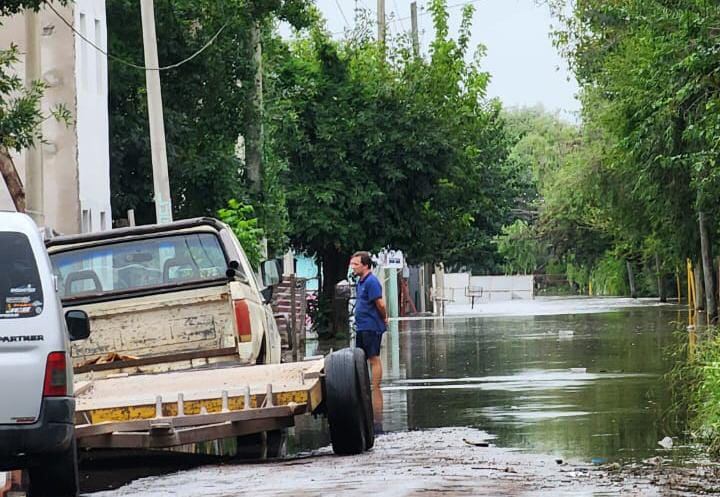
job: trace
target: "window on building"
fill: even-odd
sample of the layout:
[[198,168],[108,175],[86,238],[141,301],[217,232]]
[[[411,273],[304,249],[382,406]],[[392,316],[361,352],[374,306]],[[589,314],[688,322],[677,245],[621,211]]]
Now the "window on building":
[[82,219],[81,224],[82,222],[81,228],[83,233],[87,233],[92,231],[92,211],[88,209],[84,209],[82,212]]
[[[96,89],[97,93],[102,93],[104,89],[104,55],[98,50],[95,51],[96,57],[95,65],[96,69]],[[95,19],[94,28],[95,26],[95,44],[104,50],[105,46],[102,34],[102,25],[100,19]]]
[[86,89],[88,88],[89,69],[88,66],[89,61],[88,58],[88,43],[82,39],[82,37],[88,38],[87,21],[85,13],[80,13],[80,34],[83,35],[79,41],[80,45],[80,76],[82,87]]

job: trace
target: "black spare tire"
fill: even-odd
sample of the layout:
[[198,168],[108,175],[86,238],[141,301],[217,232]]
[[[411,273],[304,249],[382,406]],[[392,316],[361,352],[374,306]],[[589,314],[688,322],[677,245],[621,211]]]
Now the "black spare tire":
[[365,441],[365,450],[371,449],[374,445],[375,434],[374,431],[374,414],[371,395],[369,370],[366,356],[363,350],[358,348],[353,349],[356,366],[356,374],[358,378],[358,385],[360,394],[361,408],[364,419]]
[[[361,453],[367,448],[366,431],[367,408],[359,381],[358,366],[355,349],[343,349],[327,356],[325,360],[325,401],[332,445],[335,453],[341,455],[348,455]],[[364,357],[362,351],[356,351]]]

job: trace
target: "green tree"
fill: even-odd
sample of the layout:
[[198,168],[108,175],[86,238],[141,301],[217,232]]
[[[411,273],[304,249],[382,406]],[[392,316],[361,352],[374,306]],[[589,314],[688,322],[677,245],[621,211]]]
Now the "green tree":
[[539,262],[543,255],[541,246],[538,242],[537,237],[533,232],[532,228],[525,221],[518,219],[513,224],[502,227],[502,234],[494,236],[494,240],[497,245],[498,252],[506,261],[504,267],[506,274],[532,274],[537,267]]
[[[311,18],[310,0],[239,1],[173,0],[154,4],[160,66],[178,62],[201,49],[219,30],[223,32],[198,56],[178,67],[161,73],[170,183],[175,217],[214,215],[231,197],[253,205],[271,241],[282,244],[286,225],[274,220],[282,218],[282,198],[273,190],[269,195],[271,208],[266,216],[265,198],[253,198],[249,195],[243,163],[237,151],[239,136],[246,136],[251,117],[247,102],[248,89],[255,83],[249,34],[253,25],[258,24],[268,37],[274,22],[280,19],[300,27]],[[110,59],[109,107],[110,111],[112,204],[115,216],[122,216],[127,209],[135,208],[138,223],[154,222],[151,158],[144,71]],[[107,0],[109,51],[122,59],[142,66],[143,52],[139,5],[136,0]],[[272,178],[279,173],[276,168],[268,173]]]
[[[706,273],[713,274],[708,241],[716,234],[717,203],[711,200],[719,193],[717,160],[720,128],[715,110],[720,101],[715,76],[719,56],[714,31],[720,18],[720,6],[701,0],[681,0],[674,2],[627,0],[614,1],[586,0],[575,2],[568,8],[565,1],[551,1],[562,22],[556,38],[578,77],[582,89],[583,121],[600,144],[595,162],[586,165],[586,171],[599,171],[597,187],[606,227],[619,257],[642,258],[648,246],[656,246],[658,257],[677,261],[689,257],[698,260],[702,252]],[[705,280],[712,291],[712,277]]]
[[229,200],[226,208],[223,208],[218,211],[218,216],[220,220],[229,225],[238,239],[253,268],[258,269],[262,259],[262,240],[264,236],[263,230],[258,227],[258,220],[255,216],[254,208],[251,205],[243,204],[234,199]]
[[508,218],[508,211],[515,194],[507,155],[508,145],[499,104],[484,97],[489,75],[478,68],[482,49],[471,64],[466,63],[472,7],[466,8],[457,40],[449,38],[446,2],[437,0],[430,4],[436,35],[427,58],[413,57],[411,45],[398,39],[381,50],[363,26],[341,43],[333,40],[318,26],[292,43],[289,52],[278,55],[277,67],[278,77],[273,98],[274,142],[287,162],[287,171],[283,173],[293,246],[318,254],[323,264],[325,297],[330,296],[335,283],[345,277],[349,255],[356,249],[376,250],[388,245],[412,254],[413,262],[444,261],[453,264],[469,264],[494,259],[495,250],[490,240]]

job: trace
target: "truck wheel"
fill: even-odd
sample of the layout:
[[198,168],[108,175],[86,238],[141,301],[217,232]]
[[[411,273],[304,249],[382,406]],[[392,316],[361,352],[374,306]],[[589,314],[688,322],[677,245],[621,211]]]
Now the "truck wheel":
[[236,437],[237,451],[235,458],[242,460],[250,460],[273,459],[281,458],[287,456],[287,430],[281,429]]
[[256,360],[256,365],[262,365],[267,363],[267,337],[263,336],[262,341],[261,347]]
[[360,394],[361,408],[364,420],[365,450],[371,449],[374,445],[375,434],[374,431],[374,414],[371,394],[369,370],[365,353],[361,349],[355,348],[353,350],[356,367],[356,372]]
[[48,459],[40,466],[29,468],[30,488],[29,497],[77,497],[79,492],[79,478],[76,442],[74,438],[69,449]]
[[366,447],[365,432],[365,418],[357,371],[357,364],[353,350],[349,349],[343,349],[329,355],[325,360],[325,387],[327,414],[333,451],[337,454],[342,455],[358,454],[364,451]]

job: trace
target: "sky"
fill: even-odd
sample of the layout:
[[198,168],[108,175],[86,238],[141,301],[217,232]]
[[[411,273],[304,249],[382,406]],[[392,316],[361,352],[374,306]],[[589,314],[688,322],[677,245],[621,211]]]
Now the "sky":
[[[575,96],[578,90],[574,76],[568,71],[567,64],[552,44],[550,33],[553,21],[547,6],[539,5],[537,0],[470,0],[476,8],[473,19],[471,47],[482,43],[488,49],[481,67],[492,75],[488,91],[489,97],[498,97],[506,107],[542,106],[549,111],[557,111],[566,120],[577,121],[580,105]],[[340,38],[345,27],[353,23],[355,6],[371,10],[374,19],[378,0],[314,0],[326,19],[329,31]],[[410,0],[386,0],[387,28],[393,34],[410,30]],[[417,0],[421,45],[425,54],[433,37],[432,20],[425,7],[430,0]],[[456,37],[463,6],[469,0],[448,0],[450,16],[451,36]]]

